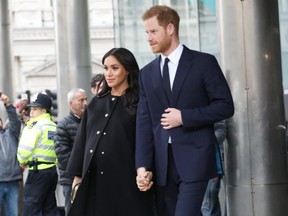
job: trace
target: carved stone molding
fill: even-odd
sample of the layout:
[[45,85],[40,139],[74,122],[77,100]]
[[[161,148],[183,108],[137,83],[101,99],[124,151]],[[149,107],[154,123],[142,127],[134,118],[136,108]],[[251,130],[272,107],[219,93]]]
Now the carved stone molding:
[[30,40],[28,41],[35,40],[54,40],[54,29],[52,28],[44,28],[38,29],[32,28],[30,29],[14,29],[12,33],[13,35],[13,40],[16,41],[21,41]]
[[[13,35],[13,40],[16,41],[21,41],[30,40],[28,41],[35,40],[54,40],[54,28],[33,28],[29,29],[14,29],[12,33]],[[91,28],[90,31],[90,35],[91,39],[110,39],[114,37],[114,31],[112,27],[102,27],[100,28]]]

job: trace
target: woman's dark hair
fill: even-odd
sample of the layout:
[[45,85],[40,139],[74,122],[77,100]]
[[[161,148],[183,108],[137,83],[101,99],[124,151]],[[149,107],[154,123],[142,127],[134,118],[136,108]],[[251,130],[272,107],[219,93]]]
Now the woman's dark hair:
[[[138,81],[139,73],[139,67],[137,62],[133,54],[128,49],[122,48],[113,48],[107,52],[104,56],[103,55],[102,62],[103,66],[104,64],[105,59],[109,56],[114,56],[119,62],[126,70],[128,73],[128,87],[125,91],[125,94],[122,95],[123,100],[125,109],[132,115],[135,115],[139,98],[139,85]],[[103,95],[112,89],[108,86],[108,85],[105,79],[104,78],[102,90],[99,94],[99,96]]]
[[103,80],[104,76],[102,73],[99,73],[97,74],[91,78],[90,86],[91,88],[95,88],[97,84],[97,82],[101,82]]

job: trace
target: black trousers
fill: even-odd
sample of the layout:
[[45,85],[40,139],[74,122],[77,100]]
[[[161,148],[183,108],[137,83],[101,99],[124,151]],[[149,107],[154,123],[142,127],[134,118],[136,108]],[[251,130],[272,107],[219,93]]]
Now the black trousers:
[[[177,171],[171,146],[169,143],[168,152],[168,159],[167,182],[164,187],[156,186],[156,202],[157,216],[198,216],[201,211],[202,202],[207,188],[208,181],[185,182],[181,180]],[[191,171],[196,172],[196,169]]]
[[24,187],[23,204],[22,216],[37,216],[41,215],[46,216],[53,216],[57,215],[57,206],[55,194],[58,178],[56,169],[56,165],[54,167],[42,170],[35,171],[33,170],[29,170],[28,176]]

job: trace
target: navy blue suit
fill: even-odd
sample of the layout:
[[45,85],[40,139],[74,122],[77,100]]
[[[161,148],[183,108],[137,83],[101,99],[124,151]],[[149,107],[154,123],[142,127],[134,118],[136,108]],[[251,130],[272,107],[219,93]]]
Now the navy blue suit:
[[[179,175],[180,181],[189,182],[205,181],[217,176],[215,153],[215,144],[217,141],[214,132],[213,124],[221,120],[231,117],[234,113],[234,107],[232,98],[229,87],[215,57],[209,54],[199,52],[191,50],[184,46],[182,54],[180,58],[172,89],[172,95],[170,99],[166,96],[163,85],[160,67],[160,56],[141,69],[140,74],[140,96],[137,113],[136,144],[136,167],[145,167],[154,170],[154,175],[156,175],[156,183],[161,186],[166,186],[168,161],[168,138],[171,137],[172,141],[171,145],[176,169]],[[169,107],[175,108],[181,111],[183,125],[169,130],[163,129],[160,120],[164,110]]]

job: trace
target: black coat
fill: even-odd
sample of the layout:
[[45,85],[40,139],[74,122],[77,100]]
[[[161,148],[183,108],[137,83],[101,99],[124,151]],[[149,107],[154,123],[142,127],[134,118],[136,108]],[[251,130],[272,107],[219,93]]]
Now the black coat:
[[75,116],[71,110],[69,114],[69,115],[65,117],[65,118],[58,122],[56,131],[55,136],[55,150],[58,160],[58,165],[60,177],[60,183],[63,184],[72,184],[73,180],[73,176],[67,173],[66,168],[72,151],[73,145],[79,124],[81,120],[81,119]]
[[101,97],[94,97],[87,107],[80,124],[76,137],[74,145],[67,169],[72,174],[76,176],[82,176],[82,182],[75,200],[68,215],[70,216],[75,215],[120,216],[153,216],[151,191],[147,192],[140,192],[137,187],[136,182],[135,159],[135,116],[131,116],[124,108],[122,98],[112,96],[108,94]]

